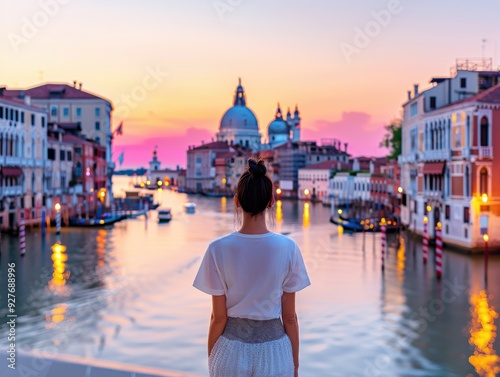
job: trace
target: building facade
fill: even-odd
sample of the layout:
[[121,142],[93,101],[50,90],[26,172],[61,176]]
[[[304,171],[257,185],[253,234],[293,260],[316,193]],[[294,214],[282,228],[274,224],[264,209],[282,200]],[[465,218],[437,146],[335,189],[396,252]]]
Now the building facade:
[[403,223],[416,233],[422,234],[425,220],[433,238],[435,226],[441,222],[443,229],[443,241],[448,244],[473,250],[482,248],[484,244],[481,233],[481,224],[488,224],[490,242],[493,247],[500,247],[500,238],[491,230],[500,228],[500,201],[496,183],[500,173],[493,152],[500,141],[499,121],[500,85],[492,86],[499,82],[500,71],[477,71],[457,69],[454,78],[433,79],[434,87],[421,93],[416,86],[414,96],[409,95],[408,101],[404,104],[403,133],[403,152],[400,158],[403,195],[401,209]]
[[110,101],[97,95],[82,89],[82,84],[75,81],[72,85],[54,83],[42,85],[26,89],[3,90],[4,96],[19,99],[29,98],[32,104],[46,109],[49,122],[55,124],[62,126],[65,124],[77,124],[81,129],[82,137],[96,141],[106,149],[107,169],[107,188],[106,200],[108,204],[112,197],[112,181],[111,179],[114,168],[114,164],[112,160],[112,143],[111,120],[113,107]]
[[46,171],[47,125],[47,115],[45,110],[31,105],[29,99],[21,100],[3,97],[3,89],[0,89],[0,229],[12,229],[16,227],[21,219],[28,221],[41,217],[41,210],[44,204],[43,188]]

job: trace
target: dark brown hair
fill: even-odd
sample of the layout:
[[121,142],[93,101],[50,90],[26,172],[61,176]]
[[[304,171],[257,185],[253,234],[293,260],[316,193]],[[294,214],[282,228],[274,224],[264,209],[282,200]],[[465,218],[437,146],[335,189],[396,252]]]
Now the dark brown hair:
[[266,175],[267,169],[262,158],[258,162],[254,159],[250,158],[247,163],[247,170],[240,176],[236,190],[236,194],[239,202],[243,210],[253,216],[255,216],[261,213],[267,208],[271,201],[273,194],[273,184],[269,177]]

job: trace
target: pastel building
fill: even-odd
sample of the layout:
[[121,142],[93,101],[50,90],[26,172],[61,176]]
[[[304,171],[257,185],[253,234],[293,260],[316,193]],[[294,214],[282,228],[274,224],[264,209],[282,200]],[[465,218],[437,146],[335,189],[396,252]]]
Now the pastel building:
[[29,98],[32,104],[46,109],[49,122],[55,124],[62,126],[69,124],[78,126],[81,130],[82,136],[95,141],[106,148],[107,170],[107,185],[109,189],[106,196],[106,201],[109,202],[112,194],[111,186],[112,186],[111,178],[114,167],[112,159],[112,146],[111,117],[113,109],[113,105],[109,100],[88,91],[82,90],[82,84],[74,81],[72,86],[64,83],[53,83],[45,84],[25,89],[4,89],[4,96],[20,99]]
[[47,115],[45,110],[31,105],[29,97],[22,100],[2,96],[5,88],[0,88],[0,229],[11,229],[16,228],[20,219],[29,220],[40,216],[42,207],[45,203],[45,198],[42,194],[47,175],[46,151],[47,145]]
[[464,65],[458,62],[453,77],[432,79],[433,87],[420,93],[415,85],[415,92],[403,106],[403,148],[399,161],[401,165],[402,207],[402,222],[415,232],[423,234],[424,217],[430,230],[430,236],[434,238],[434,227],[441,222],[443,229],[443,242],[467,249],[477,250],[483,248],[482,228],[488,227],[490,246],[500,248],[500,236],[493,230],[500,229],[500,163],[494,157],[494,151],[500,147],[500,71],[484,70],[483,66]]

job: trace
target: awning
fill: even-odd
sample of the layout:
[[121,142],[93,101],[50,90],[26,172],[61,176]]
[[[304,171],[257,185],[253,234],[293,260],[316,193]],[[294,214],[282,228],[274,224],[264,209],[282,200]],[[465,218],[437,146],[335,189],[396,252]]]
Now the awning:
[[6,176],[17,177],[22,175],[23,173],[21,168],[15,167],[2,167],[1,170],[1,174],[2,176]]
[[425,163],[423,169],[423,173],[425,174],[438,175],[442,175],[444,170],[445,163],[443,162],[433,162],[429,163]]

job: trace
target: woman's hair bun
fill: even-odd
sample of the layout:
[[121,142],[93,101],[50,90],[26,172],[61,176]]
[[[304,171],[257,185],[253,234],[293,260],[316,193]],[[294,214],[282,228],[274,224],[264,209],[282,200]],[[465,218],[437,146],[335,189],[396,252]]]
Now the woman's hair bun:
[[248,159],[248,170],[251,175],[255,178],[261,177],[266,175],[267,171],[267,169],[262,159],[258,161],[258,162],[253,159]]

